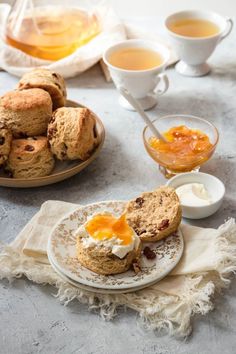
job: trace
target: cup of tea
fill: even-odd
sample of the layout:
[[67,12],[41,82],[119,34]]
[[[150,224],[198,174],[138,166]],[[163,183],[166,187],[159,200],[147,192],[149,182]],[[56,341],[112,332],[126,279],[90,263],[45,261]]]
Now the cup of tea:
[[[123,41],[110,47],[106,50],[103,56],[104,61],[108,67],[112,78],[117,88],[123,87],[127,89],[135,99],[137,99],[144,110],[150,109],[156,105],[158,97],[166,92],[169,86],[169,82],[167,76],[163,73],[167,65],[170,56],[169,49],[163,45],[149,40],[134,39]],[[121,106],[129,110],[135,110],[122,95],[118,98]]]
[[218,14],[206,11],[193,11],[184,11],[175,13],[166,18],[165,25],[173,46],[178,55],[181,60],[176,65],[176,70],[181,74],[188,76],[201,76],[205,75],[210,71],[210,67],[206,61],[210,56],[221,41],[229,35],[233,27],[233,21],[229,18],[225,18]]

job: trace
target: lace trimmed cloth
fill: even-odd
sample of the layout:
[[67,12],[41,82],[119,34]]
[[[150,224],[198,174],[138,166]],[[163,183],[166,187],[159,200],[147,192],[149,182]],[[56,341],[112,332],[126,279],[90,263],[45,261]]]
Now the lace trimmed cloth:
[[12,243],[7,245],[2,244],[0,252],[0,279],[7,279],[11,281],[15,278],[25,277],[38,284],[52,284],[57,290],[55,295],[64,305],[75,299],[82,303],[86,303],[89,309],[96,309],[104,319],[111,320],[116,314],[117,307],[124,306],[135,310],[147,329],[159,330],[164,329],[170,334],[178,336],[188,336],[191,332],[191,318],[196,314],[204,315],[214,308],[214,295],[230,285],[230,275],[236,271],[236,229],[235,220],[231,218],[217,229],[203,228],[182,224],[181,227],[185,244],[184,253],[180,262],[170,275],[156,284],[136,292],[124,294],[97,294],[77,288],[64,281],[52,268],[48,261],[46,253],[48,237],[53,227],[67,214],[77,209],[79,205],[58,201],[47,201],[42,205],[40,210],[28,223]]

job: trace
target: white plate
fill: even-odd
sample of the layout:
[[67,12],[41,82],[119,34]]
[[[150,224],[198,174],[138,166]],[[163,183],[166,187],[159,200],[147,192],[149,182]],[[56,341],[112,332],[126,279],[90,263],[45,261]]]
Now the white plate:
[[[146,287],[160,280],[168,274],[177,264],[181,258],[184,246],[183,238],[180,229],[176,233],[161,241],[148,244],[156,253],[157,257],[152,261],[148,261],[144,255],[141,258],[142,271],[136,274],[131,270],[121,274],[106,276],[97,274],[80,265],[76,255],[76,232],[79,227],[86,222],[88,218],[97,213],[109,212],[119,217],[123,213],[126,203],[123,201],[107,201],[93,204],[82,207],[71,213],[58,223],[49,238],[48,247],[48,257],[56,268],[65,276],[74,282],[99,289],[114,290],[128,290]],[[145,242],[143,248],[147,245]]]

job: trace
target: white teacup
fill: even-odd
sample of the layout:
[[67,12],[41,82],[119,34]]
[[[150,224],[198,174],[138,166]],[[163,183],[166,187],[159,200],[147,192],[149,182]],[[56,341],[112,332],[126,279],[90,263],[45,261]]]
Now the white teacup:
[[[207,74],[210,70],[210,66],[205,62],[213,52],[216,46],[225,38],[229,35],[233,27],[233,23],[232,19],[228,18],[227,19],[215,13],[206,11],[199,11],[195,10],[193,11],[184,11],[173,14],[168,17],[165,22],[165,25],[169,34],[172,44],[180,59],[176,66],[176,70],[180,73],[187,76],[202,76]],[[216,24],[219,30],[216,34],[209,37],[192,37],[180,35],[170,30],[169,26],[171,22],[182,19],[198,19],[210,21]]]
[[[126,88],[134,98],[138,100],[144,110],[150,109],[156,105],[158,97],[166,92],[169,86],[169,82],[167,76],[163,72],[167,65],[170,55],[168,48],[154,41],[134,39],[135,40],[127,40],[119,43],[108,48],[103,55],[103,59],[109,69],[112,78],[118,90],[121,87]],[[123,48],[138,48],[149,49],[158,53],[163,57],[163,61],[160,65],[150,69],[144,70],[127,70],[113,65],[109,62],[109,58],[112,53]],[[134,110],[133,108],[123,96],[120,96],[119,101],[121,106],[129,110]],[[162,88],[158,88],[161,82],[163,83]]]

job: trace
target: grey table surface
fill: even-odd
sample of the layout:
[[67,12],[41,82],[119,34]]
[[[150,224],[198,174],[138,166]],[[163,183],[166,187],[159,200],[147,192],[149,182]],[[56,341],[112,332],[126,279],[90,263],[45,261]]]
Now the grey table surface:
[[[171,353],[196,354],[220,353],[229,354],[236,353],[236,281],[232,282],[230,289],[221,297],[215,298],[216,309],[207,315],[193,318],[193,334],[185,341],[169,337],[162,333],[147,332],[139,325],[136,314],[130,310],[120,310],[116,319],[110,322],[105,322],[95,313],[88,312],[86,305],[74,302],[64,308],[53,296],[55,289],[49,286],[37,286],[24,279],[19,279],[10,285],[5,281],[0,283],[0,354],[57,353],[63,354],[82,353],[89,354],[150,353],[167,354]],[[126,199],[134,197],[144,191],[151,190],[166,181],[159,172],[156,165],[145,152],[141,137],[143,125],[136,113],[125,111],[118,104],[118,95],[112,83],[106,83],[98,65],[82,75],[67,81],[69,98],[88,106],[100,116],[104,123],[106,131],[106,141],[100,156],[83,172],[63,182],[42,188],[28,189],[18,189],[0,188],[0,239],[7,242],[13,239],[45,200],[54,199],[84,204],[96,201],[116,199]],[[233,34],[219,46],[210,60],[212,67],[211,75],[201,78],[191,78],[179,76],[173,68],[168,69],[170,84],[169,91],[159,100],[159,104],[149,113],[153,117],[175,113],[192,114],[206,118],[217,126],[220,132],[220,140],[216,155],[201,169],[222,179],[226,186],[226,194],[222,207],[214,216],[192,223],[205,227],[217,227],[228,217],[234,217],[236,209],[236,191],[235,187],[236,169],[236,102],[236,54],[235,49],[236,29]],[[0,94],[12,89],[18,80],[7,73],[0,72]]]

